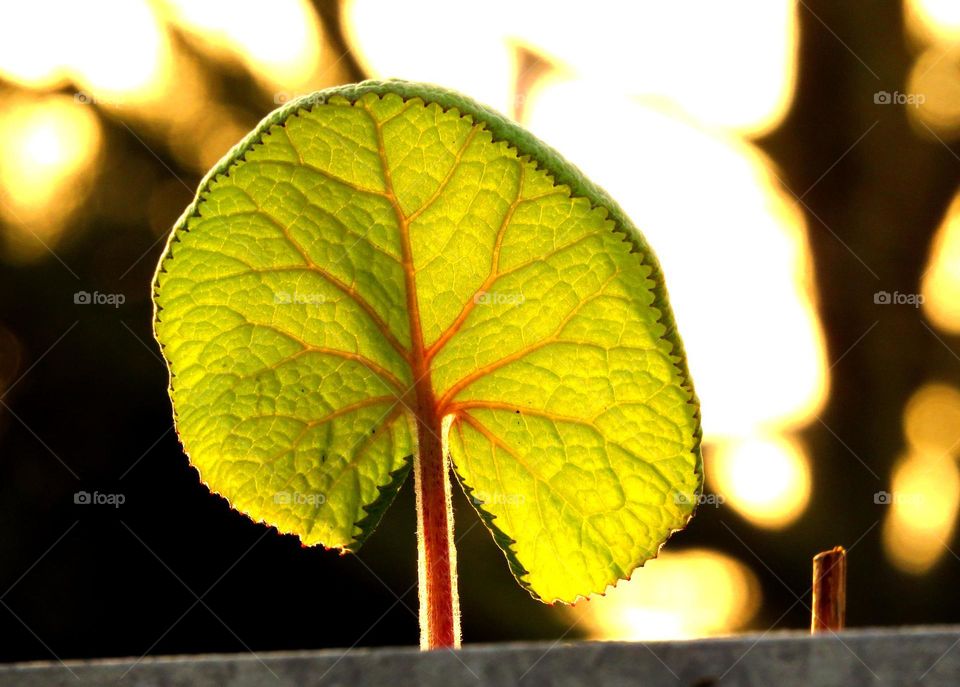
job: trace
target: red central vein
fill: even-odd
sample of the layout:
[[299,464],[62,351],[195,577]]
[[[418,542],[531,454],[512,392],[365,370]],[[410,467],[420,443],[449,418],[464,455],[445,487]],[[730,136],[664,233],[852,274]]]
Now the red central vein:
[[396,195],[386,151],[381,123],[371,111],[364,108],[374,124],[387,197],[395,214],[401,241],[402,259],[411,342],[410,363],[414,380],[413,397],[404,402],[415,411],[418,439],[418,453],[414,465],[417,499],[419,555],[421,648],[455,647],[459,645],[459,605],[456,593],[455,553],[453,548],[452,513],[450,501],[449,463],[441,437],[442,429],[432,385],[429,361],[425,352],[422,323],[417,294],[415,265],[410,234],[410,217],[404,213]]

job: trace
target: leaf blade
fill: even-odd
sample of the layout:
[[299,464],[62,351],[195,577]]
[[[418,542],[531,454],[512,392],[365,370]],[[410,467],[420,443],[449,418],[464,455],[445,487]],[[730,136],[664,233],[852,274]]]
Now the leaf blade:
[[[702,480],[698,410],[656,261],[643,239],[613,202],[556,154],[519,129],[466,99],[428,87],[393,82],[341,88],[275,112],[209,175],[175,232],[179,244],[195,230],[205,235],[186,265],[215,275],[208,308],[235,307],[239,292],[263,305],[270,289],[309,288],[324,301],[263,310],[243,341],[259,355],[320,355],[326,367],[310,369],[318,388],[331,389],[330,379],[363,378],[350,402],[364,406],[348,428],[349,410],[335,416],[336,430],[357,440],[357,428],[372,419],[360,412],[395,392],[389,426],[374,418],[373,457],[355,456],[328,436],[306,452],[294,449],[279,468],[313,488],[331,488],[339,506],[321,508],[307,524],[302,512],[251,499],[233,500],[241,510],[314,543],[351,548],[367,536],[398,487],[415,451],[409,390],[422,368],[428,372],[440,414],[448,415],[451,454],[466,491],[510,493],[503,479],[489,477],[508,459],[514,483],[534,497],[540,513],[532,516],[512,503],[477,504],[521,582],[544,600],[572,601],[625,577],[690,517]],[[241,458],[256,442],[224,443],[243,424],[201,429],[212,399],[256,397],[276,381],[268,372],[237,390],[183,362],[199,356],[183,342],[165,349],[174,379],[206,387],[193,397],[171,385],[182,441],[203,475]],[[179,319],[203,287],[180,274],[172,277],[162,261],[157,280],[157,334],[161,341],[183,337],[185,327],[164,324],[163,310],[175,307]],[[532,463],[529,448],[539,446],[548,457],[560,451],[574,458],[550,477]],[[209,330],[193,322],[192,344],[211,362],[224,350]],[[341,477],[317,477],[316,451],[336,446]],[[589,554],[554,543],[550,559],[537,541],[544,537],[588,544]],[[229,180],[257,204],[270,206],[269,218],[250,219],[250,209]],[[239,270],[258,266],[283,264],[283,277],[245,275]],[[276,418],[265,432],[290,443],[292,428]],[[187,436],[207,438],[199,457],[190,451]],[[291,352],[294,343],[307,340],[321,351]],[[578,481],[604,485],[594,490],[567,490]],[[356,494],[336,492],[344,480],[356,483]],[[317,314],[332,302],[337,308],[333,320]],[[650,468],[651,462],[671,464],[665,475]],[[556,408],[574,404],[579,412],[559,415]],[[654,532],[641,542],[632,541],[643,528]],[[172,238],[167,255],[183,253]],[[231,278],[242,283],[232,291],[224,286]],[[244,405],[248,423],[260,423]],[[518,410],[525,429],[513,427]],[[675,491],[688,500],[669,502]]]

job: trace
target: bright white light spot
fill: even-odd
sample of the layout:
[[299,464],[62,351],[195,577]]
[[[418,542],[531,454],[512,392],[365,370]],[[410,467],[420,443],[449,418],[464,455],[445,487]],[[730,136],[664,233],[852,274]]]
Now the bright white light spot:
[[491,0],[465,22],[457,5],[436,0],[390,3],[379,0],[347,0],[344,11],[345,25],[361,62],[371,75],[429,81],[461,90],[506,113],[511,113],[517,67],[514,61],[517,44],[546,57],[566,75],[591,81],[595,86],[595,103],[600,104],[608,94],[652,99],[705,123],[753,135],[773,129],[785,115],[792,97],[796,68],[797,28],[795,3],[790,0],[742,0],[732,3],[596,0],[587,8],[542,0]]
[[580,615],[591,639],[636,641],[666,639],[687,639],[728,633],[746,627],[760,606],[761,594],[758,582],[748,567],[731,556],[710,549],[694,549],[680,552],[664,551],[656,558],[635,571],[630,581],[621,581],[604,596],[578,602],[569,612],[575,616]]
[[809,501],[811,492],[811,473],[809,457],[797,441],[780,437],[756,437],[741,441],[721,442],[707,462],[706,471],[710,487],[725,499],[724,505],[734,508],[747,519],[760,526],[771,528],[786,527],[802,515]]
[[399,78],[434,83],[461,91],[503,112],[510,112],[515,68],[511,47],[506,40],[505,28],[515,19],[517,5],[510,11],[494,2],[464,14],[462,5],[442,0],[412,0],[408,2],[384,2],[380,0],[347,0],[343,5],[344,25],[357,58],[367,74],[375,78]]
[[955,0],[904,0],[905,12],[913,32],[921,37],[940,42],[951,42],[960,39],[960,4]]
[[171,56],[167,36],[150,3],[145,0],[100,0],[90,3],[31,0],[25,3],[14,3],[0,15],[0,75],[26,86],[42,88],[72,80],[92,100],[101,100],[105,104],[135,104],[154,98],[164,87],[170,67]]
[[93,110],[75,103],[71,96],[51,96],[43,99],[13,98],[6,100],[6,109],[0,113],[0,209],[14,234],[7,237],[7,243],[14,242],[14,251],[24,258],[46,254],[42,241],[50,245],[57,240],[66,220],[79,205],[88,192],[101,145],[101,126]]

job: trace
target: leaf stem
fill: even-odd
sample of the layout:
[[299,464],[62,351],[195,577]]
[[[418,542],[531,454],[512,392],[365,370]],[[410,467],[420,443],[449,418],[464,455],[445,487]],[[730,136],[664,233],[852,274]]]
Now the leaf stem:
[[416,270],[410,234],[410,219],[404,212],[396,195],[383,137],[382,122],[368,109],[364,108],[371,119],[376,131],[378,150],[384,176],[385,194],[394,211],[399,229],[411,339],[410,362],[415,381],[414,385],[418,448],[414,462],[418,539],[418,569],[420,609],[421,649],[456,648],[460,646],[460,618],[457,588],[449,457],[445,439],[446,434],[432,386],[430,362],[426,353],[417,295]]
[[418,563],[421,637],[421,649],[456,648],[460,647],[460,618],[456,571],[456,553],[453,538],[453,516],[451,504],[451,483],[449,477],[449,456],[445,439],[446,433],[433,409],[432,389],[428,399],[422,399],[418,390],[418,458],[414,463],[418,532]]

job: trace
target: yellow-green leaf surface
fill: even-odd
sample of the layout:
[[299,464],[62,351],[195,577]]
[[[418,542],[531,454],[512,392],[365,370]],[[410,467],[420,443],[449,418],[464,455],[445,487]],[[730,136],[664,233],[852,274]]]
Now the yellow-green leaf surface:
[[[275,111],[209,174],[172,235],[156,279],[156,332],[171,369],[171,392],[181,441],[205,483],[244,513],[314,545],[354,550],[373,529],[416,458],[416,413],[436,415],[461,482],[487,522],[521,583],[545,601],[572,601],[628,577],[690,518],[701,487],[699,412],[655,257],[617,205],[548,147],[498,115],[458,95],[433,87],[400,82],[366,83],[320,93]],[[434,407],[419,409],[412,388],[417,379],[433,387]],[[585,126],[603,126],[603,103],[597,102],[596,121]]]

